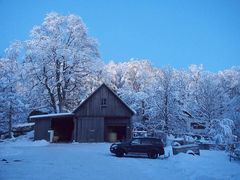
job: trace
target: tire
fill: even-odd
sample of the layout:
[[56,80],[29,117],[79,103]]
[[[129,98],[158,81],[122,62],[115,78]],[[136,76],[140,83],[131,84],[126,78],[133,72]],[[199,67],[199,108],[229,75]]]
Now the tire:
[[155,151],[151,151],[148,153],[148,157],[151,159],[157,159],[158,157],[158,153]]
[[117,150],[116,155],[116,157],[123,157],[124,155],[124,151],[120,149],[121,150]]
[[190,155],[194,155],[195,157],[195,153],[191,150],[188,150],[186,153]]
[[165,154],[165,152],[163,148],[158,155],[160,156]]

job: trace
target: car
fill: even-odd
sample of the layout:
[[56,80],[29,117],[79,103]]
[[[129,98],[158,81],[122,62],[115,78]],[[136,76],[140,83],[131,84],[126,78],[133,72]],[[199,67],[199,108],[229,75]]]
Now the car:
[[240,143],[238,142],[239,143],[234,143],[230,145],[229,150],[230,154],[229,152],[230,162],[232,159],[236,160],[240,160]]
[[126,154],[130,153],[139,154],[146,154],[149,158],[154,159],[155,159],[160,155],[164,155],[164,146],[161,139],[157,138],[154,138],[145,137],[141,138],[133,138],[130,140],[125,142],[119,143],[113,143],[110,147],[110,152],[114,154],[118,157],[122,157]]

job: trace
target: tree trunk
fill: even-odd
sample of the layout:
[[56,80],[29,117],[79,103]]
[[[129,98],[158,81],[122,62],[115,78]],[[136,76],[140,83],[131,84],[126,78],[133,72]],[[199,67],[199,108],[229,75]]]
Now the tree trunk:
[[165,125],[165,129],[168,133],[169,129],[169,124],[168,120],[169,122],[168,115],[168,96],[169,95],[165,94],[165,100],[164,107],[165,105],[164,110],[164,115]]
[[8,118],[8,129],[9,137],[12,138],[12,116],[13,110],[12,103],[10,100],[10,104]]
[[58,58],[57,60],[56,58],[55,67],[56,65],[55,69],[56,67],[55,72],[56,79],[57,91],[57,97],[58,101],[57,105],[58,107],[58,111],[60,114],[63,110],[63,106],[62,91],[61,93],[62,88],[60,87],[62,87],[61,76],[61,63]]

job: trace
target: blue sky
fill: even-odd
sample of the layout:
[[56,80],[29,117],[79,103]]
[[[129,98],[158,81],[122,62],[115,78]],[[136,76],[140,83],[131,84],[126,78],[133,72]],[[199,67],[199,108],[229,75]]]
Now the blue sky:
[[25,40],[29,38],[29,33],[34,25],[40,25],[47,13],[54,11],[64,15],[73,14],[80,15],[88,28],[90,35],[98,40],[101,57],[106,63],[110,60],[119,61],[125,61],[131,58],[144,59],[150,59],[155,66],[160,67],[169,65],[179,69],[186,68],[191,64],[203,64],[205,70],[216,71],[235,66],[240,64],[240,0],[173,0],[169,1],[151,0],[114,0],[110,1],[104,0],[39,0],[0,0],[0,55],[3,56],[4,49],[8,47],[10,43],[16,40]]

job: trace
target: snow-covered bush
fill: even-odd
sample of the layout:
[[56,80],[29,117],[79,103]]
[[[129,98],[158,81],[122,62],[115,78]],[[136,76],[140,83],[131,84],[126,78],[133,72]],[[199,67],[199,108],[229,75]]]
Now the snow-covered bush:
[[220,144],[224,143],[226,144],[231,143],[233,139],[233,135],[232,131],[234,127],[234,123],[233,120],[226,118],[222,119],[214,119],[211,121],[211,125],[209,133],[210,137],[216,142],[214,143]]

